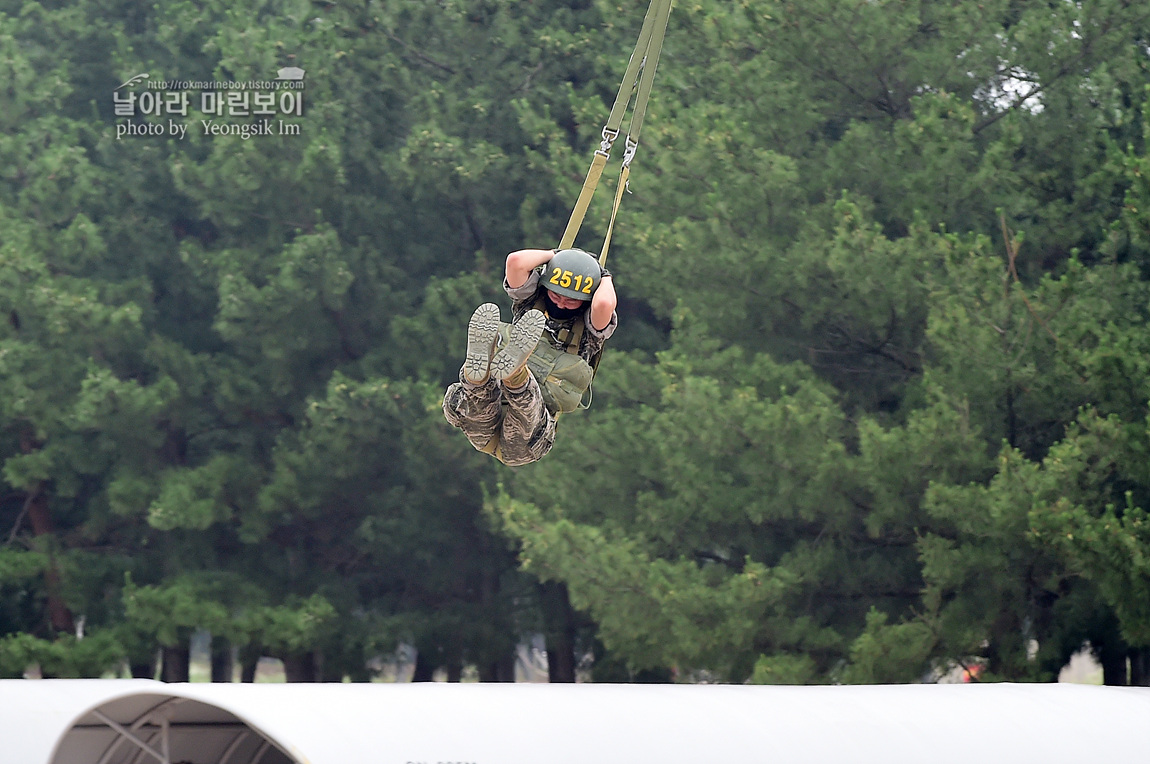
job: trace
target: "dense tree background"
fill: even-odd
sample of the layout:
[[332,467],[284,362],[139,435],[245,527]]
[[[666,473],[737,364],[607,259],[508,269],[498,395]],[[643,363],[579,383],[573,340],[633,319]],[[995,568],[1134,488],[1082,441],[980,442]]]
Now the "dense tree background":
[[[1128,2],[696,0],[676,6],[611,259],[621,297],[621,328],[602,364],[591,410],[563,417],[558,446],[543,462],[512,471],[477,453],[442,420],[438,401],[462,357],[465,318],[479,301],[495,299],[507,251],[557,242],[640,24],[646,3],[599,0],[395,0],[358,2],[169,0],[148,6],[111,0],[0,4],[0,676],[120,673],[186,680],[191,634],[212,633],[214,679],[229,679],[234,649],[249,680],[260,655],[282,658],[289,680],[367,679],[403,643],[419,651],[414,675],[510,680],[514,647],[529,633],[546,634],[552,680],[572,680],[581,661],[596,681],[930,682],[959,665],[992,679],[1051,681],[1073,652],[1089,645],[1110,684],[1150,684],[1150,157],[1150,4]],[[158,80],[270,80],[283,65],[307,70],[299,135],[205,135],[195,90],[188,115],[116,115],[112,91],[140,72]],[[118,125],[186,123],[186,137],[117,135]],[[579,243],[595,250],[607,210],[598,198]]]

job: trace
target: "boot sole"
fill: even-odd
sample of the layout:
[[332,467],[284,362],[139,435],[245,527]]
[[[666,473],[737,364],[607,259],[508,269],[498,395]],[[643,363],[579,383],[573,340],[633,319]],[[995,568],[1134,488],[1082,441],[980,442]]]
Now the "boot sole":
[[462,369],[465,380],[473,384],[481,384],[488,379],[493,352],[500,325],[500,312],[498,306],[492,303],[485,303],[475,310],[468,324],[466,356]]
[[502,380],[516,372],[525,362],[535,348],[546,325],[546,319],[543,313],[537,310],[530,310],[512,325],[507,342],[491,360],[490,369],[491,376],[498,380]]

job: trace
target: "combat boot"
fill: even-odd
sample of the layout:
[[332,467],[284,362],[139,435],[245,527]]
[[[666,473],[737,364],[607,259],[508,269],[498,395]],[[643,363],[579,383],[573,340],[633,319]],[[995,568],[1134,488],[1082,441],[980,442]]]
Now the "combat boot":
[[462,369],[462,376],[465,381],[472,384],[483,384],[489,379],[493,354],[500,326],[500,312],[498,306],[493,303],[486,303],[479,306],[474,312],[468,324],[466,357]]
[[528,311],[511,326],[507,340],[491,360],[490,373],[492,377],[503,382],[505,388],[520,388],[527,382],[528,375],[527,362],[537,344],[546,324],[546,318],[542,312],[533,309]]

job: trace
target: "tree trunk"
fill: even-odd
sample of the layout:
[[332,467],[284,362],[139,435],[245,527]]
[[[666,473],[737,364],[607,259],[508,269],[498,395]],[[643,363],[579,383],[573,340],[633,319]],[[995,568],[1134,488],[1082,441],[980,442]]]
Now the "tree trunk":
[[479,682],[515,682],[515,668],[516,656],[513,651],[509,651],[497,660],[479,666]]
[[[490,660],[485,660],[478,663],[477,668],[479,682],[500,682],[511,683],[515,682],[515,669],[517,658],[517,651],[514,636],[508,635],[506,648],[499,650],[493,646],[492,652],[500,657]],[[500,598],[501,576],[504,569],[500,563],[486,565],[481,578],[481,600],[484,606],[495,612],[501,611]],[[482,555],[491,563],[499,557],[490,545],[491,537],[485,533],[480,533],[476,541]]]
[[149,658],[141,656],[131,658],[129,662],[129,670],[133,678],[156,679],[156,666],[157,660],[154,651]]
[[411,682],[429,682],[433,681],[433,677],[436,666],[427,656],[424,650],[418,650]]
[[540,594],[547,631],[546,636],[549,681],[553,683],[572,683],[576,682],[575,669],[575,615],[570,602],[568,590],[565,584],[557,582],[547,582],[540,585]]
[[231,683],[233,679],[235,661],[233,648],[230,641],[222,637],[213,637],[211,641],[211,682],[216,683]]
[[188,643],[180,645],[163,647],[162,654],[161,681],[168,682],[188,682],[190,669],[190,649]]
[[248,645],[240,649],[239,654],[241,666],[241,682],[246,683],[254,683],[259,662],[262,656],[262,649],[256,646]]
[[323,650],[316,649],[315,654],[317,681],[328,683],[341,683],[344,678],[343,668],[339,665],[333,665],[333,662],[328,660]]
[[1144,648],[1138,648],[1130,651],[1129,655],[1130,667],[1130,673],[1129,684],[1132,686],[1150,686],[1150,649]]
[[305,653],[283,656],[282,660],[284,667],[286,681],[290,683],[305,682],[314,682],[318,680],[316,658],[314,651]]
[[[48,566],[44,573],[46,604],[50,624],[54,632],[75,633],[75,626],[73,616],[60,595],[61,583],[55,560],[55,550],[50,545]],[[28,496],[24,505],[24,510],[35,537],[51,537],[54,529],[44,485],[40,483]]]
[[1126,686],[1128,681],[1127,660],[1127,650],[1121,650],[1104,643],[1098,651],[1098,657],[1103,669],[1103,684],[1107,686]]

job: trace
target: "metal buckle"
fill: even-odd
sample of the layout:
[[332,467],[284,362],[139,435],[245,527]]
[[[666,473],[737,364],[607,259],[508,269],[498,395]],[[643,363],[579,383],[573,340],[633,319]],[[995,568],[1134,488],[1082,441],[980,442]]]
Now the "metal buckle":
[[612,130],[605,126],[602,130],[602,140],[599,149],[594,152],[605,157],[609,157],[612,145],[619,135],[619,130]]
[[638,145],[637,141],[633,140],[628,134],[625,139],[625,148],[622,163],[622,167],[628,167],[634,158]]

